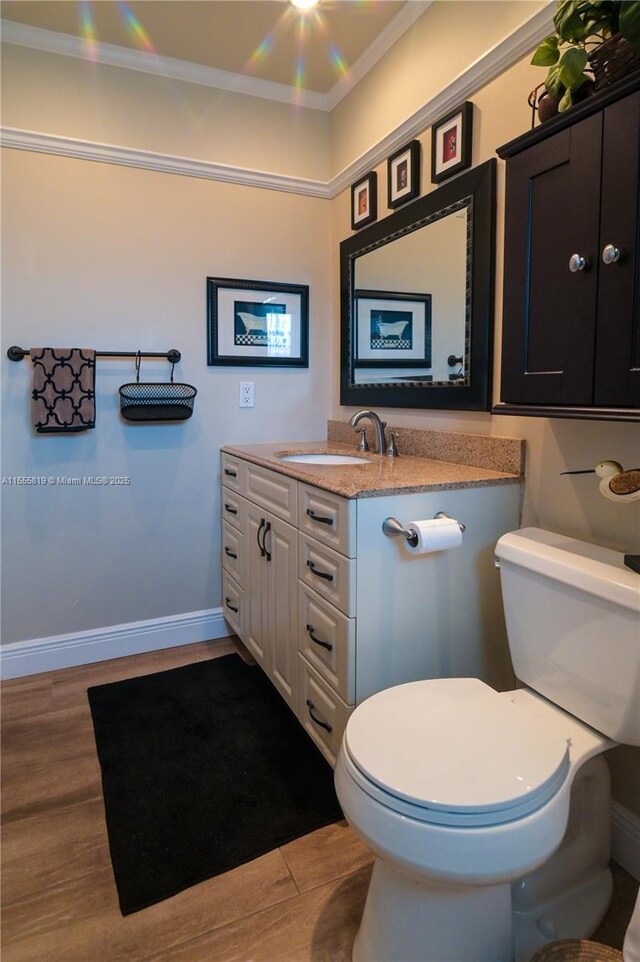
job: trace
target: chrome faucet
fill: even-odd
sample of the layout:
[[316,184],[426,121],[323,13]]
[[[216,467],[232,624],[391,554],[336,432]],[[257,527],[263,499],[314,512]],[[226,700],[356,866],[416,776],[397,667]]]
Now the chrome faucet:
[[369,410],[361,410],[352,416],[349,422],[351,427],[356,428],[358,424],[363,418],[367,418],[371,421],[375,434],[375,449],[376,453],[385,454],[391,457],[397,456],[397,451],[393,442],[387,447],[385,432],[386,423],[381,420],[376,412]]

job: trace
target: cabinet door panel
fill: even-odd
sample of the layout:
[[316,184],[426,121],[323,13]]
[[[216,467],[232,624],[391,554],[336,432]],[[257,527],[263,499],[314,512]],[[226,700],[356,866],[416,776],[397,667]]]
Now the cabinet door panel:
[[246,574],[244,642],[263,669],[268,672],[270,664],[269,651],[268,599],[268,565],[260,547],[266,523],[266,512],[247,501],[245,537]]
[[594,403],[605,406],[640,406],[640,189],[640,91],[606,108],[604,114],[601,233],[600,238],[600,258],[606,244],[620,249],[620,259],[609,264],[600,263],[598,303],[598,328]]
[[271,646],[270,675],[275,685],[292,710],[296,711],[297,633],[297,587],[298,533],[296,528],[270,515],[270,527],[264,540],[267,551],[267,566],[269,570],[269,590],[270,594],[269,617],[269,634]]
[[[507,172],[507,202],[505,248],[505,286],[502,369],[502,401],[521,403],[590,404],[592,399],[595,338],[602,119],[600,113],[540,143],[509,161]],[[573,253],[586,257],[588,268],[572,273],[568,267]]]

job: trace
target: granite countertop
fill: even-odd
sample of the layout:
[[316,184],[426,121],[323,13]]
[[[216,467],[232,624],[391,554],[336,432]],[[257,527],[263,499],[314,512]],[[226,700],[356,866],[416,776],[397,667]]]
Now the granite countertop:
[[[224,445],[222,451],[347,498],[362,498],[386,495],[519,483],[524,480],[522,474],[507,473],[484,468],[403,454],[395,459],[369,452],[357,452],[353,445],[324,440],[325,441],[267,443],[244,445]],[[287,454],[320,452],[362,457],[362,464],[328,465],[281,461],[281,455]]]

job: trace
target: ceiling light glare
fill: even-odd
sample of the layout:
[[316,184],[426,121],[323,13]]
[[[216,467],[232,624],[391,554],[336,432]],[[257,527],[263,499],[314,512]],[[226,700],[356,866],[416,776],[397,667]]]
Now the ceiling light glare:
[[296,7],[301,10],[308,10],[312,8],[318,4],[318,0],[291,0],[292,5]]

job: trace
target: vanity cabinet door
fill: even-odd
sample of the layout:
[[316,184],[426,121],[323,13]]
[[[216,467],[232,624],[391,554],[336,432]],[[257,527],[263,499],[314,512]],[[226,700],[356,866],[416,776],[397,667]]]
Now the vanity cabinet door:
[[268,570],[268,632],[270,651],[270,677],[284,699],[295,712],[295,701],[297,661],[297,589],[298,533],[295,528],[273,516],[269,516],[270,528],[263,540],[267,552],[264,560]]
[[247,502],[245,538],[246,576],[245,607],[246,614],[244,642],[289,705],[295,710],[297,639],[297,591],[298,533],[295,528],[251,502]]
[[268,595],[269,570],[263,545],[263,539],[267,523],[266,513],[259,507],[247,501],[246,518],[246,539],[245,543],[246,557],[246,573],[245,632],[243,640],[256,660],[268,675],[271,662],[269,646],[269,614]]

